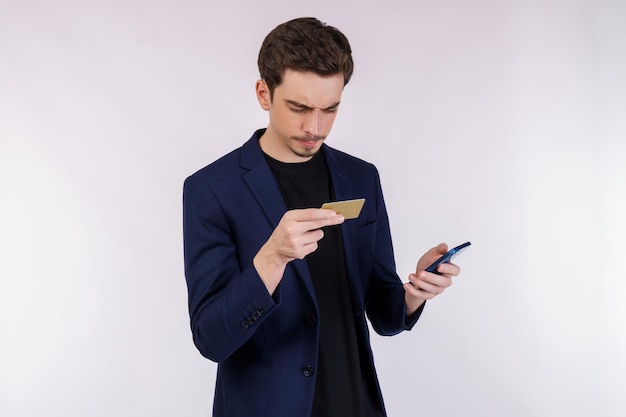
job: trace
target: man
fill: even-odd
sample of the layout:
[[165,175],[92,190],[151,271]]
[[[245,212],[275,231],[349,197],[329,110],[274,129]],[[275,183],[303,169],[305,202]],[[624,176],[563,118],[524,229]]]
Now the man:
[[[441,264],[438,274],[424,272],[425,267],[447,251],[443,243],[421,256],[415,272],[404,285],[396,274],[388,220],[376,167],[323,144],[331,129],[341,101],[342,91],[354,71],[349,42],[341,32],[312,18],[300,18],[279,25],[264,39],[258,61],[261,79],[256,83],[256,93],[260,106],[269,113],[269,123],[242,146],[189,177],[184,186],[184,219],[185,265],[193,339],[201,354],[219,364],[213,408],[214,416],[253,417],[342,417],[385,416],[385,410],[373,362],[365,314],[376,332],[389,336],[413,328],[426,302],[442,292],[461,271],[453,264]],[[319,208],[324,202],[361,198],[367,199],[358,219],[346,220],[334,211]]]

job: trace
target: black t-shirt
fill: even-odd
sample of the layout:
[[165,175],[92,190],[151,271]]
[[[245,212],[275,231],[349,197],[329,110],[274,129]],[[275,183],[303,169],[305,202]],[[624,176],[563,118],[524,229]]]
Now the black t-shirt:
[[[316,373],[316,385],[312,417],[360,417],[369,416],[376,417],[384,415],[379,408],[372,374],[369,369],[361,370],[361,357],[356,330],[354,311],[346,269],[341,230],[341,226],[324,227],[324,238],[318,242],[318,249],[305,258],[310,271],[318,304],[320,333],[319,358]],[[333,200],[332,185],[324,157],[320,150],[311,160],[301,163],[283,163],[265,155],[278,183],[289,209],[318,208],[324,203]]]

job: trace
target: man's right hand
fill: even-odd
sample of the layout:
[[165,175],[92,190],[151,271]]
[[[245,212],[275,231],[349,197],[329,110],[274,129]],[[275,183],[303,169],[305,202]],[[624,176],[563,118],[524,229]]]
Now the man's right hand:
[[285,213],[277,226],[268,240],[261,248],[253,260],[254,265],[270,294],[274,292],[283,276],[286,264],[295,259],[302,259],[317,249],[319,240],[323,238],[324,234],[321,227],[336,225],[343,223],[344,217],[331,210],[311,208],[305,209],[291,210]]

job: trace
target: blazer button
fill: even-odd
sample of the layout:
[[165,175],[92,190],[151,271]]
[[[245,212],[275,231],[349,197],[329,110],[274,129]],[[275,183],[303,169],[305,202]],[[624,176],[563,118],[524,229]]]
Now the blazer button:
[[314,315],[309,315],[311,316],[307,316],[306,321],[307,324],[312,326],[316,324],[317,322],[317,317]]
[[302,370],[304,376],[308,377],[312,376],[314,372],[314,368],[310,365],[306,365]]
[[248,328],[250,324],[248,320],[243,320],[241,323],[241,327],[244,329],[248,329]]

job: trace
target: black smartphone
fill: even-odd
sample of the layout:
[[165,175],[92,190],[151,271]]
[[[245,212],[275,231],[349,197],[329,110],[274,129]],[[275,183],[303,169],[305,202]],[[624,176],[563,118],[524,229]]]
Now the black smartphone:
[[471,245],[469,241],[462,244],[451,249],[445,254],[439,258],[424,270],[428,272],[439,274],[437,271],[437,267],[442,263],[448,263],[453,259],[465,249]]

